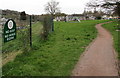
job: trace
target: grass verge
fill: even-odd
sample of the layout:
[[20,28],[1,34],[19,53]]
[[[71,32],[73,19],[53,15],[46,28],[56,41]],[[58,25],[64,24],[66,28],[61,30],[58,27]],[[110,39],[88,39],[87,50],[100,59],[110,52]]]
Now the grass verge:
[[[2,63],[3,65],[10,61],[11,61],[20,53],[25,52],[24,48],[25,49],[30,48],[29,43],[29,36],[28,38],[29,33],[29,29],[25,30],[27,29],[23,29],[21,30],[17,30],[17,38],[16,39],[6,43],[3,43],[2,50],[2,58],[3,62]],[[39,39],[40,39],[40,35],[42,28],[42,24],[39,22],[38,22],[32,25],[33,32],[32,30],[32,37],[33,45],[34,47],[34,43],[39,43],[35,41]],[[26,31],[26,32],[23,31],[27,30]],[[28,48],[25,48],[26,47]]]
[[118,21],[113,21],[113,22],[106,24],[103,25],[103,27],[104,27],[111,32],[111,33],[113,37],[114,43],[114,47],[115,49],[118,54],[118,62],[119,70],[118,68],[119,72],[119,76],[120,74],[120,31],[118,31],[118,29],[119,25],[120,25]]
[[[17,56],[15,60],[12,62],[10,62],[3,66],[3,76],[70,76],[72,71],[80,56],[91,41],[97,36],[97,32],[95,28],[95,25],[99,23],[107,22],[107,20],[91,20],[87,21],[83,21],[80,23],[68,22],[70,23],[62,22],[55,22],[55,32],[52,32],[47,41],[43,42],[38,39],[39,36],[33,39],[37,40],[33,42],[33,47],[35,49],[30,52],[25,52]],[[37,28],[36,29],[32,31],[36,31],[36,33],[38,33],[36,30]]]
[[118,59],[120,59],[120,47],[118,46],[119,44],[119,33],[120,31],[118,31],[118,21],[113,21],[113,22],[106,24],[103,25],[103,27],[110,31],[113,37],[114,42],[114,46],[116,50],[118,53]]

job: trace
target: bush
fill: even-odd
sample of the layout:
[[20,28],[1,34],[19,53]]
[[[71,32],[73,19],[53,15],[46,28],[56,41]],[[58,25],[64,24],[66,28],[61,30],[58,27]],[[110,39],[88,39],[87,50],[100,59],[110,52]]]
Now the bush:
[[100,16],[97,16],[96,19],[99,20],[103,17]]
[[53,23],[52,16],[48,15],[46,17],[45,15],[42,22],[43,26],[43,30],[41,34],[42,41],[43,40],[47,40],[49,34],[52,30]]

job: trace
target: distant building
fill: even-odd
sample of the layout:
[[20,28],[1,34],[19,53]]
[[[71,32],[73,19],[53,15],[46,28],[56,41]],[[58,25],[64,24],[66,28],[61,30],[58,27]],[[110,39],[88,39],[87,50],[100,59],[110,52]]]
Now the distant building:
[[81,20],[85,20],[87,19],[83,16],[85,15],[79,15],[75,14],[77,15],[71,15],[63,16],[59,16],[54,19],[54,21],[70,21]]
[[75,15],[68,15],[67,17],[67,21],[71,21],[82,20],[86,20],[85,16],[83,15],[73,14]]
[[67,17],[63,16],[59,16],[55,18],[54,21],[65,21],[65,18]]
[[103,15],[102,18],[102,19],[106,19],[106,21],[109,17],[107,15]]

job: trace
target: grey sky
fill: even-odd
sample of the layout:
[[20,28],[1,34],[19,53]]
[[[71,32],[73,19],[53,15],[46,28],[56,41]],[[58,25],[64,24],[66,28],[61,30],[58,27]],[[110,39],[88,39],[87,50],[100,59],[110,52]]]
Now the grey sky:
[[[0,3],[0,9],[7,9],[16,10],[21,12],[22,11],[26,11],[26,13],[31,14],[42,14],[46,12],[44,10],[45,4],[49,1],[51,0],[1,0]],[[88,0],[56,0],[54,1],[60,2],[59,7],[61,8],[61,12],[69,14],[78,13],[78,14],[83,12],[85,7],[86,3],[90,1]]]

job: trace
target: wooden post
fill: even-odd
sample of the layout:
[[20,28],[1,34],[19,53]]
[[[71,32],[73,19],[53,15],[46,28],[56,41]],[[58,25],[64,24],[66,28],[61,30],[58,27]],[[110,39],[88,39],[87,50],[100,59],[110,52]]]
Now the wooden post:
[[51,19],[52,25],[52,33],[54,30],[54,15],[52,13],[52,21]]
[[32,49],[32,26],[31,15],[30,16],[30,46]]

